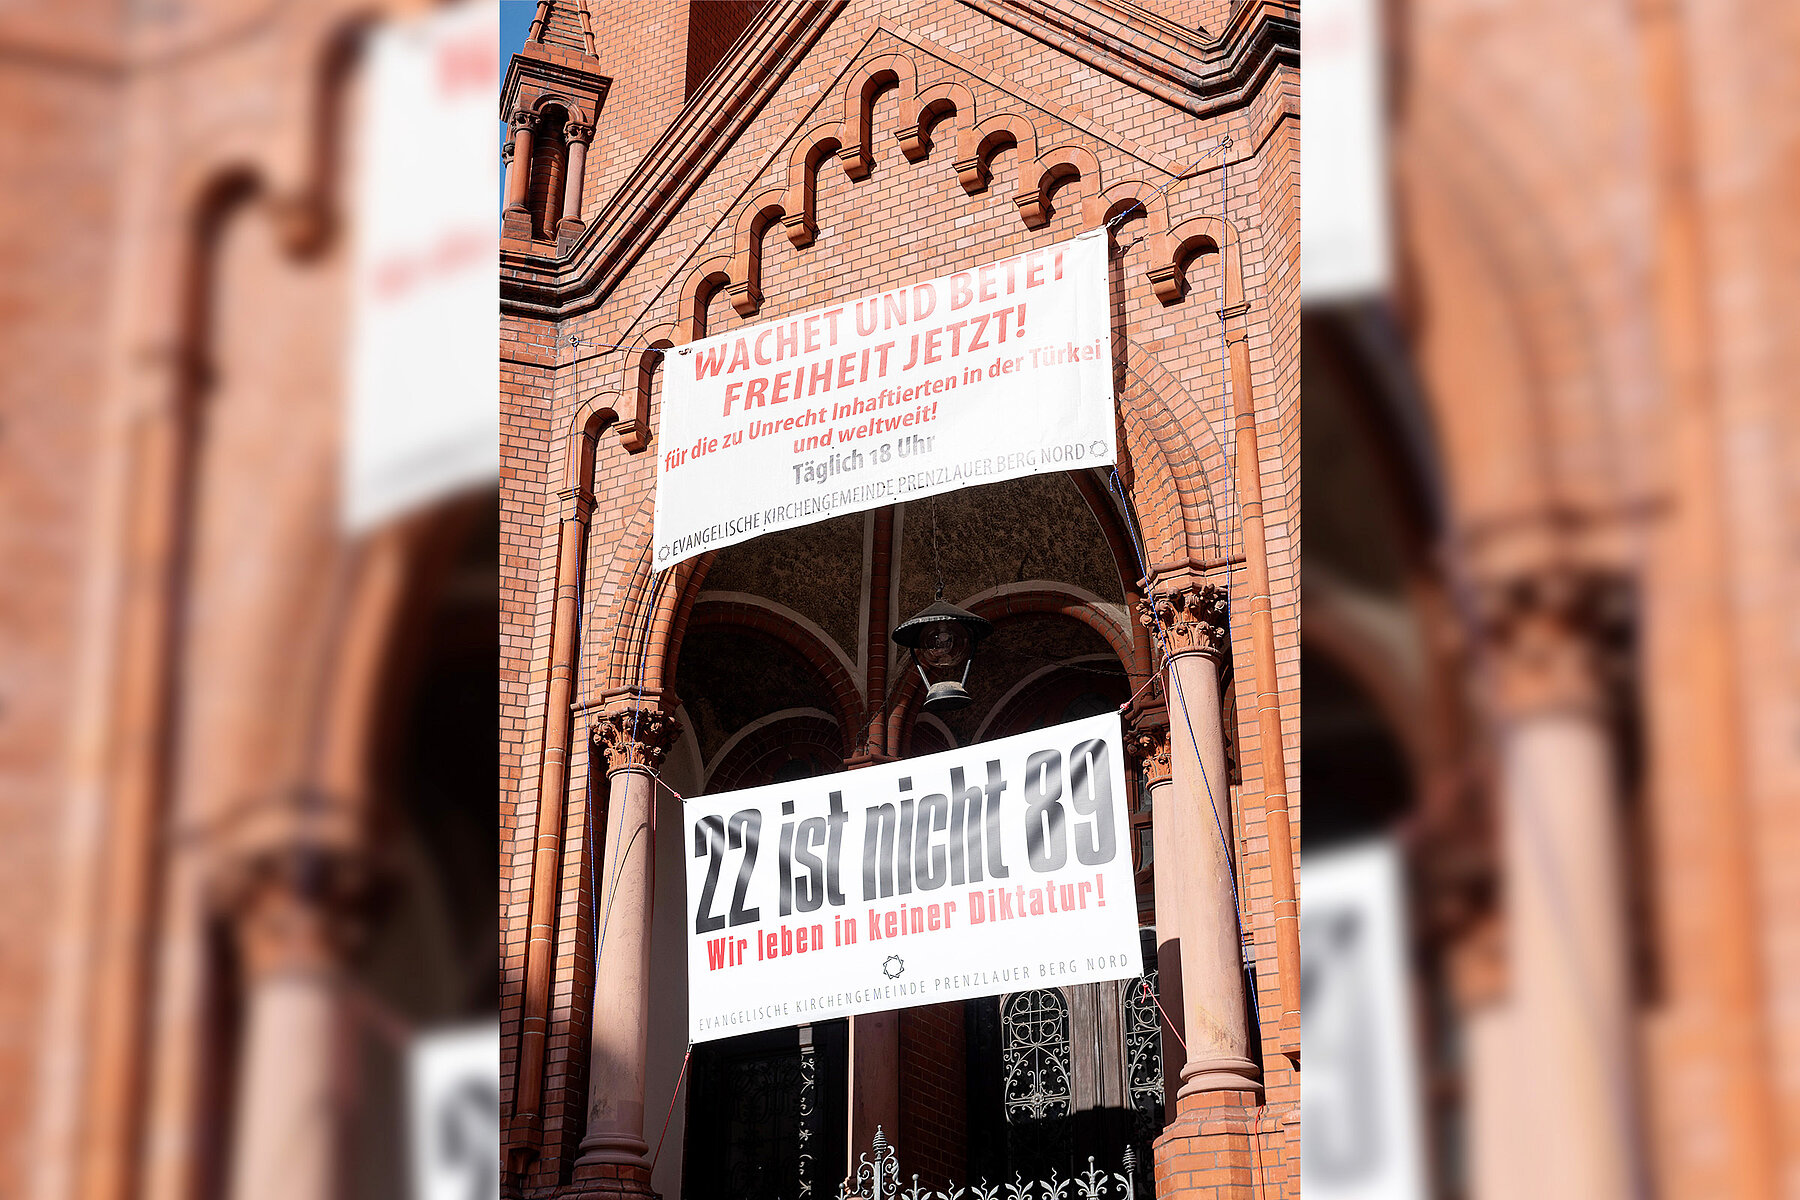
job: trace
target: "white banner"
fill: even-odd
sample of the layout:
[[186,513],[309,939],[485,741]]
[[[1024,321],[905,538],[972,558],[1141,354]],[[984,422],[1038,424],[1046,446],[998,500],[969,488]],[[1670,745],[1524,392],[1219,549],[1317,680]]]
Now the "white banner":
[[1393,841],[1386,839],[1307,853],[1301,934],[1304,987],[1302,1039],[1308,1072],[1301,1105],[1306,1144],[1302,1165],[1302,1192],[1310,1200],[1421,1200],[1427,1194],[1418,1072],[1414,1057],[1419,1035],[1412,1018],[1401,857]]
[[1382,5],[1376,0],[1302,0],[1303,106],[1308,118],[1301,125],[1303,184],[1301,191],[1302,293],[1303,303],[1350,301],[1384,294],[1389,285],[1391,249],[1385,134],[1387,117],[1383,105]]
[[500,1036],[497,1022],[423,1031],[412,1040],[408,1058],[413,1191],[416,1200],[465,1200],[470,1196],[495,1196],[499,1187],[500,1078],[499,1073]]
[[368,89],[361,110],[353,241],[349,393],[343,454],[342,524],[356,533],[467,488],[495,486],[498,476],[497,151],[494,142],[494,97],[498,84],[498,21],[496,5],[467,1],[382,27],[370,36]]
[[1065,242],[965,271],[700,340],[669,352],[664,363],[654,535],[656,568],[769,532],[968,486],[1047,472],[1112,464],[1116,460],[1107,234],[1096,229]]
[[1119,717],[1116,712],[975,746],[850,772],[686,801],[690,1038],[696,1042],[844,1016],[1025,990],[1135,977],[1142,974]]

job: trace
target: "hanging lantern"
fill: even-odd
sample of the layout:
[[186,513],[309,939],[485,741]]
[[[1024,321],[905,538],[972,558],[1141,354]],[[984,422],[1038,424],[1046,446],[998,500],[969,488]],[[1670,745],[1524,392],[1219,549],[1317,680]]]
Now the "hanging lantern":
[[990,621],[939,599],[897,628],[892,635],[894,641],[912,650],[917,668],[928,689],[924,704],[926,710],[936,712],[954,711],[970,704],[973,699],[965,689],[974,647],[994,630]]

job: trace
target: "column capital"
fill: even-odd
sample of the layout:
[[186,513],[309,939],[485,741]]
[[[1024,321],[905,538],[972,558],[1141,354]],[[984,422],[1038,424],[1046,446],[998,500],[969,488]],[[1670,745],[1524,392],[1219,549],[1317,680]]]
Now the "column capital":
[[340,966],[362,937],[366,904],[374,890],[376,872],[347,812],[297,813],[284,804],[274,820],[251,820],[249,834],[229,839],[220,850],[207,887],[212,908],[230,917],[251,978],[278,973],[328,971]]
[[511,130],[515,133],[522,129],[527,130],[535,130],[540,120],[539,114],[528,109],[519,108],[513,111],[510,116],[509,123]]
[[1481,652],[1493,668],[1496,700],[1504,716],[1516,717],[1558,710],[1604,711],[1608,694],[1624,666],[1632,622],[1630,584],[1622,573],[1587,566],[1562,564],[1478,581],[1473,590],[1475,630]]
[[570,143],[590,144],[595,134],[595,125],[571,120],[563,125],[564,140]]
[[1152,788],[1171,781],[1171,750],[1169,729],[1166,724],[1154,725],[1145,724],[1134,727],[1125,737],[1125,748],[1128,760],[1143,770],[1146,788]]
[[591,738],[594,748],[606,757],[608,775],[627,770],[658,771],[680,730],[679,722],[667,710],[640,704],[624,704],[603,712],[593,725]]
[[1155,634],[1160,634],[1168,659],[1186,653],[1201,653],[1222,661],[1229,653],[1228,616],[1228,594],[1223,587],[1213,584],[1182,584],[1153,594],[1139,602],[1140,621]]

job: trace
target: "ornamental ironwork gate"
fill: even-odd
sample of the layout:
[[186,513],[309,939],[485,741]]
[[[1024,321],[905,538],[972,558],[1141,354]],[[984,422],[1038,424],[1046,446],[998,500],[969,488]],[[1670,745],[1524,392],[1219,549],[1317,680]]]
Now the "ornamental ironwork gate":
[[683,1196],[698,1200],[825,1200],[833,1194],[847,1160],[846,1129],[847,1024],[837,1021],[695,1045],[682,1188]]
[[898,1153],[878,1126],[870,1150],[859,1154],[857,1168],[839,1187],[836,1200],[1135,1200],[1140,1193],[1150,1200],[1150,1192],[1139,1190],[1137,1152],[1127,1143],[1114,1170],[1097,1165],[1094,1156],[1087,1156],[1086,1169],[1065,1177],[1053,1169],[1041,1178],[1029,1178],[1017,1171],[1009,1181],[960,1184],[952,1179],[941,1190],[923,1186],[915,1173],[904,1185],[899,1177]]

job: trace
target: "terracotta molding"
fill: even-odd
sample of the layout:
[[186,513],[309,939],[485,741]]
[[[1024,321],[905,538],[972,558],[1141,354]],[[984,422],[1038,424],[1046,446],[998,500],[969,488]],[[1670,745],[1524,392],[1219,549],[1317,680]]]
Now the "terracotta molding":
[[1042,0],[960,0],[964,4],[1197,117],[1209,117],[1244,105],[1261,91],[1265,78],[1279,66],[1299,66],[1298,7],[1270,0],[1255,0],[1238,8],[1222,35],[1208,43],[1182,45],[1128,22],[1107,18],[1092,9],[1065,9]]

